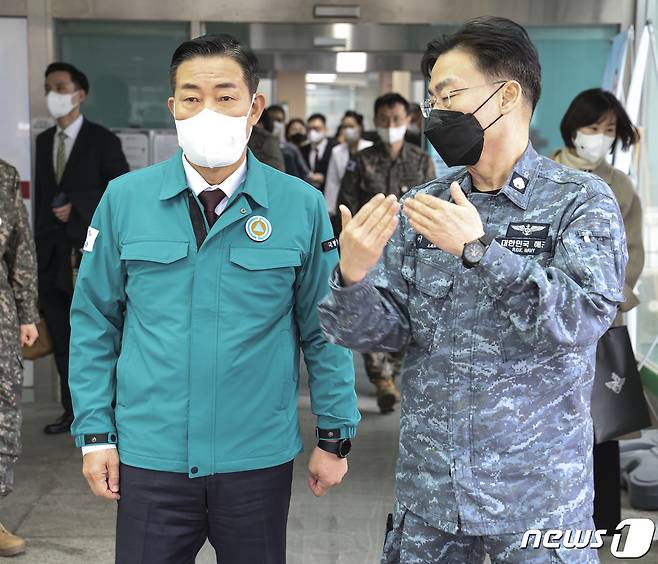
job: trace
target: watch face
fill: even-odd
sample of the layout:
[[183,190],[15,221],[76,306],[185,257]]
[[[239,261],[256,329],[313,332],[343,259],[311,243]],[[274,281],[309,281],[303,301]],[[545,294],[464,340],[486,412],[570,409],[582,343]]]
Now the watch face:
[[339,444],[338,453],[341,458],[346,458],[349,454],[351,450],[351,442],[349,439],[345,439],[339,442]]
[[470,263],[477,263],[483,258],[485,247],[478,241],[467,244],[464,249],[464,258]]

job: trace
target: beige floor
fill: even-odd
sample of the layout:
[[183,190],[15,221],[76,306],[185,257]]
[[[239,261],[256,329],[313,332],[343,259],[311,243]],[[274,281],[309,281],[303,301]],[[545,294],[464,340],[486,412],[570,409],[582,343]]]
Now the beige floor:
[[[115,508],[113,504],[95,498],[89,493],[80,472],[80,454],[67,436],[49,437],[42,434],[41,427],[59,414],[57,405],[29,404],[25,407],[24,452],[16,469],[16,491],[0,503],[0,519],[10,529],[27,538],[29,552],[12,560],[18,564],[109,564],[113,562]],[[386,516],[392,507],[393,481],[399,423],[397,415],[379,416],[371,388],[365,377],[359,360],[357,382],[363,419],[350,463],[350,471],[344,483],[326,498],[316,500],[305,485],[307,456],[303,455],[297,460],[288,534],[288,564],[374,564],[378,562],[384,534]],[[309,407],[308,397],[304,394],[300,401],[300,412],[307,451],[313,444],[314,423]],[[197,558],[197,564],[216,562],[213,548],[206,544]],[[600,554],[603,563],[623,562],[612,557],[608,549],[601,549]],[[658,564],[658,546],[640,562]],[[658,513],[640,514],[658,520]],[[636,512],[626,509],[625,516],[635,516]]]

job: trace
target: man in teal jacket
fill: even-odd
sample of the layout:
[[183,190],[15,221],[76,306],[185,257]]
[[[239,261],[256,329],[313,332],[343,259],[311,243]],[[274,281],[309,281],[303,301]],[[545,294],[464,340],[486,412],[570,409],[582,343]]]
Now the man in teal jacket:
[[318,497],[340,482],[347,470],[346,456],[360,416],[357,409],[351,352],[323,339],[315,306],[328,292],[328,277],[339,257],[322,194],[302,181],[260,163],[246,148],[248,137],[265,106],[265,98],[258,93],[257,60],[251,51],[228,35],[201,37],[181,45],[173,55],[171,70],[173,96],[169,101],[182,150],[169,160],[120,177],[109,185],[89,228],[72,308],[71,385],[75,415],[72,433],[84,453],[83,472],[94,494],[118,501],[116,560],[122,563],[190,563],[208,537],[224,563],[285,563],[285,535],[294,459],[302,449],[297,412],[300,345],[308,368],[313,413],[317,416],[318,445],[309,462],[309,487]]

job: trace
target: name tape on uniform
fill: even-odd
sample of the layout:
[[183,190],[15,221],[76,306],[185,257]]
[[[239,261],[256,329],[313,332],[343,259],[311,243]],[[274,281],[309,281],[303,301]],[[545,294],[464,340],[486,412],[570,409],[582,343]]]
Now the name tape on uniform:
[[416,249],[426,249],[439,250],[439,248],[433,243],[420,234],[418,234],[415,239],[416,243]]
[[499,237],[495,239],[501,246],[508,249],[516,254],[523,255],[537,255],[537,254],[550,251],[552,247],[552,238],[548,237],[544,239],[518,238],[510,237]]
[[338,248],[339,244],[338,239],[334,237],[332,239],[322,242],[322,248],[323,252],[330,252],[330,251]]

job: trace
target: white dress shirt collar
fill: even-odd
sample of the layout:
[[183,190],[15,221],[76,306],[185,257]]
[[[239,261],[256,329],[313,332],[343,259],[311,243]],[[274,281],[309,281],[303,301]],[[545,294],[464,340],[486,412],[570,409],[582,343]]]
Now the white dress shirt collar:
[[184,169],[189,188],[193,191],[196,196],[207,189],[220,189],[224,192],[226,199],[230,199],[235,192],[244,181],[246,177],[247,169],[247,159],[245,159],[238,169],[219,185],[210,186],[196,170],[192,166],[187,160],[183,153],[182,160]]
[[60,131],[64,131],[68,139],[75,140],[79,133],[84,121],[84,117],[81,113],[70,125],[63,129],[57,124],[56,129],[56,136]]

